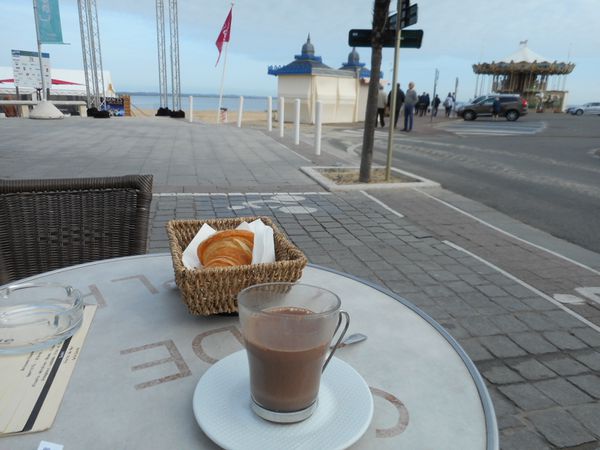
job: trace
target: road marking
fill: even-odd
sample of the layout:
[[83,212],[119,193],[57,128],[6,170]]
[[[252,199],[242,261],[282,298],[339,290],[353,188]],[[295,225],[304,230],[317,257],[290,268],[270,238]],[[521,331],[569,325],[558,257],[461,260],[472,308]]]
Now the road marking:
[[272,139],[276,142],[281,146],[293,153],[297,156],[306,161],[312,163],[312,160],[309,159],[300,154],[274,139]]
[[432,199],[437,201],[454,210],[473,219],[474,220],[514,239],[527,244],[544,251],[589,271],[597,275],[600,275],[600,271],[594,269],[588,266],[561,254],[519,237],[489,223],[451,204],[417,188],[411,188]]
[[329,192],[262,192],[251,192],[243,194],[241,193],[218,193],[212,192],[210,193],[153,193],[152,196],[155,197],[174,197],[183,196],[181,197],[190,196],[200,196],[204,197],[211,196],[227,196],[231,197],[238,196],[264,196],[287,195],[333,195]]
[[227,209],[235,210],[246,209],[250,208],[255,209],[260,209],[264,208],[269,209],[275,209],[288,214],[311,214],[318,211],[318,209],[313,207],[303,206],[299,203],[305,199],[305,197],[300,195],[277,194],[268,199],[249,200],[243,202],[239,205],[232,205]]
[[584,305],[586,303],[585,300],[577,296],[570,294],[554,294],[554,299],[561,303],[566,304],[580,305]]
[[454,134],[461,136],[476,136],[480,135],[491,136],[503,136],[526,135],[531,135],[538,133],[535,131],[524,131],[516,133],[513,131],[502,131],[496,130],[482,131],[478,131],[472,130],[474,131],[454,131]]
[[575,289],[578,293],[599,304],[600,306],[600,287],[579,287]]
[[492,122],[478,123],[452,122],[454,123],[442,124],[438,125],[438,128],[461,136],[474,135],[507,135],[531,135],[536,134],[546,129],[546,122],[535,122],[515,123],[511,124],[505,123],[496,123]]
[[565,306],[560,302],[551,297],[545,293],[523,281],[490,262],[467,250],[449,241],[445,240],[443,242],[449,246],[466,254],[467,254],[497,271],[503,275],[514,281],[563,310],[581,322],[598,332],[600,332],[600,327]]
[[397,216],[401,218],[404,218],[405,216],[392,208],[386,204],[375,197],[369,194],[366,191],[362,190],[360,192],[368,198],[375,202],[381,206],[385,209],[391,212]]

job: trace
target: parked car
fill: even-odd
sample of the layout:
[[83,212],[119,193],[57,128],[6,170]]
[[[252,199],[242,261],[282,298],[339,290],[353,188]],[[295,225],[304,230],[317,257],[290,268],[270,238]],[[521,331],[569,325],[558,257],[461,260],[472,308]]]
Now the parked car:
[[584,114],[596,114],[600,115],[600,102],[592,102],[577,106],[574,106],[567,108],[566,112],[575,115],[580,116]]
[[479,117],[492,116],[492,108],[495,98],[499,98],[501,105],[499,116],[504,117],[509,121],[515,121],[521,116],[526,115],[528,111],[528,101],[518,95],[496,94],[498,95],[487,95],[476,98],[473,102],[460,106],[457,110],[457,114],[465,120],[469,121],[474,120]]

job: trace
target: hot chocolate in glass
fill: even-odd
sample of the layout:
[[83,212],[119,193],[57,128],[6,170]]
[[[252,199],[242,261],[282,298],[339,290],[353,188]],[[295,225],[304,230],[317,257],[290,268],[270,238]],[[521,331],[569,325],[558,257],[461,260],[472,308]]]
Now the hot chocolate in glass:
[[316,408],[321,376],[323,370],[333,353],[327,354],[334,335],[345,317],[345,326],[338,340],[339,343],[349,324],[349,317],[346,312],[340,310],[341,300],[331,291],[310,285],[286,283],[267,283],[248,288],[238,294],[238,307],[242,331],[248,356],[252,402],[252,409],[262,418],[276,422],[296,422],[308,418]]

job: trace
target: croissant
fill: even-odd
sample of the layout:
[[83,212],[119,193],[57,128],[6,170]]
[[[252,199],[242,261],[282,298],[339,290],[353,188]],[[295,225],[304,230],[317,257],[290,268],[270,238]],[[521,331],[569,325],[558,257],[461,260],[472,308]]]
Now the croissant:
[[251,264],[254,240],[254,233],[249,230],[226,230],[217,232],[202,242],[198,247],[197,251],[198,257],[204,267],[224,267]]

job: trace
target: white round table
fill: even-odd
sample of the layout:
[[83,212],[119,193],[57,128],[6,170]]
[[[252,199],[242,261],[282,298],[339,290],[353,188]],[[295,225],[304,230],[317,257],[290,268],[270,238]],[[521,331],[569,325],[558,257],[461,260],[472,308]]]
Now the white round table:
[[[201,317],[189,315],[174,283],[171,256],[167,254],[151,254],[89,263],[39,275],[21,281],[57,282],[72,285],[86,295],[86,301],[99,303],[97,310],[53,426],[45,432],[0,437],[0,448],[36,448],[41,440],[62,444],[68,449],[107,449],[217,448],[197,425],[192,410],[192,396],[199,378],[215,362],[243,348],[236,316]],[[371,425],[352,449],[426,449],[497,450],[499,446],[497,426],[493,407],[485,385],[475,366],[455,340],[436,322],[409,302],[385,289],[351,276],[320,267],[308,265],[300,282],[327,287],[341,297],[343,309],[351,315],[349,334],[359,332],[369,336],[366,341],[338,349],[336,356],[353,366],[367,382],[373,395],[375,409]]]

